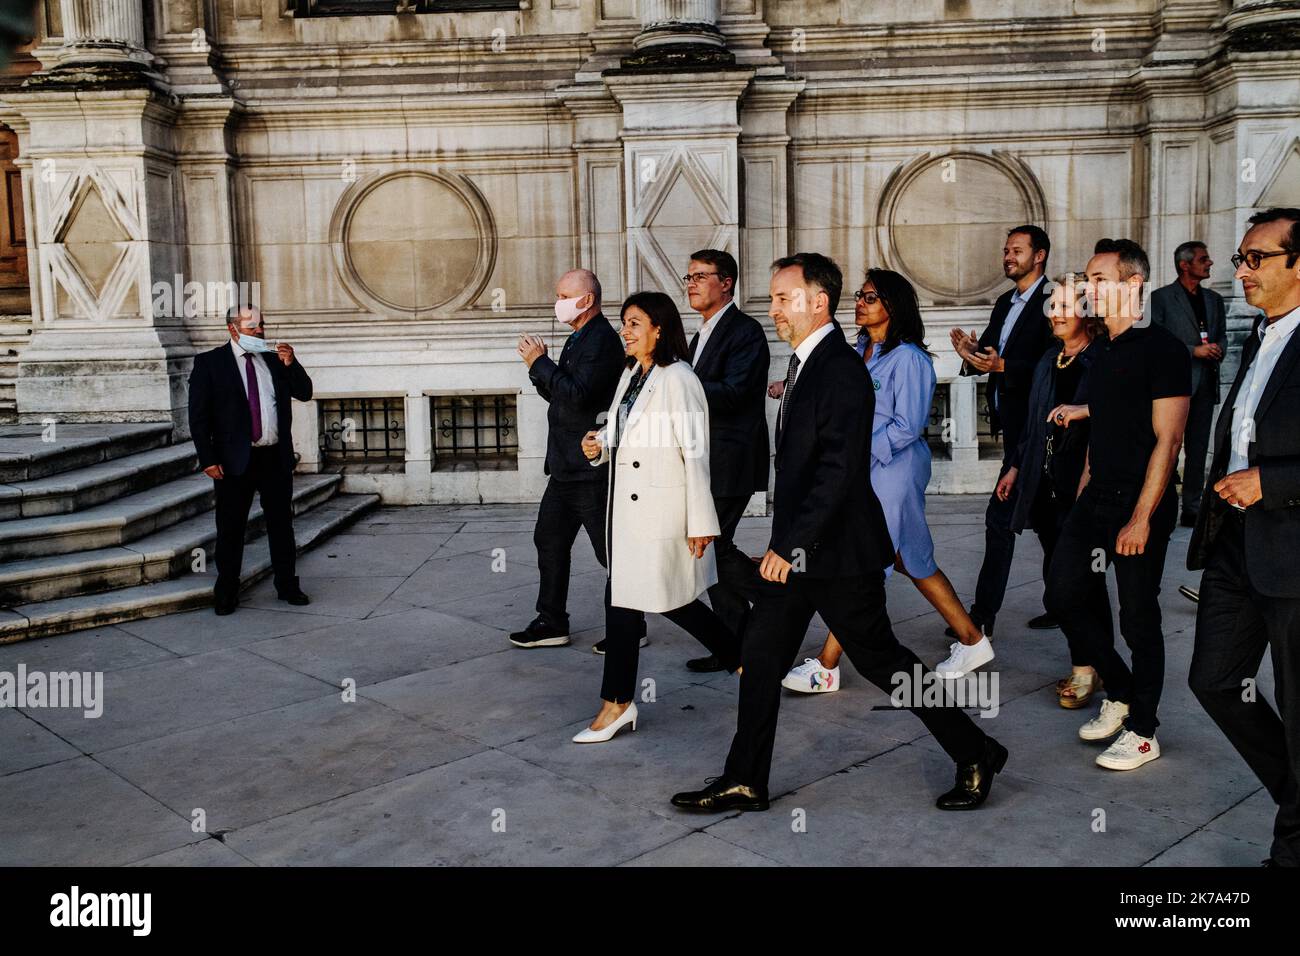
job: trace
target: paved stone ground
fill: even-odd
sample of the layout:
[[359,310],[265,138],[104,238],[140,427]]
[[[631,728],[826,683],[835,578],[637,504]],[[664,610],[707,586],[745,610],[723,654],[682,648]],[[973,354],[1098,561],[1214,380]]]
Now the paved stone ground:
[[[1063,636],[1019,627],[1041,609],[1041,552],[1034,538],[1022,539],[996,641],[1002,710],[985,724],[1012,752],[987,808],[975,814],[946,814],[932,809],[933,798],[951,784],[952,766],[911,714],[870,710],[888,699],[845,667],[844,691],[823,697],[785,696],[768,814],[682,816],[667,803],[670,795],[720,771],[734,725],[736,686],[729,675],[692,675],[682,664],[699,649],[664,619],[652,616],[640,676],[654,679],[657,702],[641,704],[641,727],[609,744],[583,747],[568,742],[597,709],[601,664],[589,647],[602,636],[602,574],[584,539],[578,545],[571,588],[572,647],[525,651],[510,647],[505,634],[531,619],[537,576],[530,506],[384,508],[305,557],[299,571],[313,604],[300,610],[276,601],[269,581],[253,589],[236,615],[218,619],[209,609],[0,648],[0,669],[103,670],[106,702],[102,718],[86,719],[80,711],[0,709],[0,864],[141,865],[403,864],[777,864],[1254,865],[1267,855],[1273,806],[1255,778],[1197,705],[1186,686],[1195,610],[1175,589],[1197,578],[1182,568],[1188,531],[1176,532],[1164,583],[1168,669],[1161,715],[1162,758],[1131,774],[1100,770],[1075,728],[1090,714],[1059,709],[1050,685],[1069,668]],[[928,505],[940,563],[966,599],[971,595],[983,548],[982,497],[944,497]],[[946,655],[942,622],[905,579],[891,579],[888,604],[898,635],[931,664]],[[768,519],[745,519],[738,539],[753,554],[766,544]],[[817,620],[805,646],[813,654],[825,633]],[[356,702],[343,702],[339,686],[355,680]],[[504,548],[506,569],[492,572],[493,552]],[[206,832],[191,829],[196,808],[206,815]],[[1266,671],[1260,693],[1273,693]]]

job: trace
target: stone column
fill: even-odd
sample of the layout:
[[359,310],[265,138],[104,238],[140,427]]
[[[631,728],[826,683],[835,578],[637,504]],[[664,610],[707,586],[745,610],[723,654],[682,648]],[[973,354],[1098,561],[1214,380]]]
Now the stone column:
[[64,43],[59,55],[59,66],[115,63],[136,65],[150,63],[152,58],[145,48],[143,0],[60,0]]
[[734,56],[726,49],[725,40],[717,25],[720,14],[720,0],[637,0],[637,10],[642,29],[633,40],[633,54],[622,61],[625,68],[653,66],[714,66],[734,63]]
[[[176,426],[178,438],[188,437],[186,380],[193,351],[185,326],[185,315],[207,312],[208,287],[189,282],[185,203],[176,157],[206,158],[196,136],[182,142],[176,131],[182,104],[164,90],[145,47],[143,0],[63,0],[60,10],[63,40],[56,65],[33,75],[5,99],[25,120],[21,149],[30,166],[33,251],[40,273],[33,278],[33,338],[20,357],[16,392],[19,421],[106,422],[167,421]],[[229,278],[218,265],[205,278]],[[220,118],[211,124],[219,134]]]

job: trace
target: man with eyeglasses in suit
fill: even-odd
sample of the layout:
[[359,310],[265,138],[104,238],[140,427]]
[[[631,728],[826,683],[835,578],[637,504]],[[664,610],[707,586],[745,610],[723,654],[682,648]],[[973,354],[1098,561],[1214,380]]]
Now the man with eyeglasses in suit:
[[[1199,592],[1196,635],[1188,683],[1200,702],[1258,777],[1278,807],[1268,865],[1300,867],[1300,578],[1292,564],[1300,550],[1300,311],[1300,208],[1274,208],[1254,215],[1233,262],[1247,302],[1265,313],[1243,345],[1241,366],[1215,429],[1214,455],[1202,505],[1188,549],[1188,569],[1204,569]],[[1264,650],[1271,651],[1277,710],[1252,691]]]
[[[684,280],[690,307],[701,316],[700,326],[690,343],[690,361],[705,391],[709,412],[711,490],[721,530],[714,542],[719,582],[708,589],[713,610],[735,634],[742,634],[749,609],[748,598],[756,572],[752,560],[734,544],[735,530],[754,491],[766,491],[769,468],[769,446],[764,396],[770,356],[765,330],[757,320],[743,312],[734,300],[739,268],[733,256],[724,250],[705,249],[692,253]],[[721,671],[725,666],[713,655],[686,661],[688,669],[697,672]]]

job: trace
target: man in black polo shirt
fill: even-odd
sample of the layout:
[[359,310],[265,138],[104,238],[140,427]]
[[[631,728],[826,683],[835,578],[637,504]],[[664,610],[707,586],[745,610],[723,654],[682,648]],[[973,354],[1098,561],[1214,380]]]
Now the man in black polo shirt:
[[[1106,323],[1110,338],[1090,370],[1090,444],[1078,500],[1068,516],[1050,566],[1045,600],[1073,645],[1088,647],[1107,694],[1099,715],[1079,728],[1081,739],[1097,741],[1120,735],[1096,760],[1099,767],[1130,771],[1160,756],[1155,730],[1164,674],[1164,644],[1158,595],[1168,543],[1178,517],[1178,498],[1170,480],[1178,458],[1190,403],[1191,371],[1188,351],[1176,338],[1142,318],[1142,288],[1150,273],[1148,258],[1132,240],[1103,240],[1087,265],[1088,304]],[[1108,624],[1109,609],[1090,600],[1089,574],[1103,573],[1114,562],[1120,607],[1120,629],[1132,655],[1131,671],[1117,651]]]

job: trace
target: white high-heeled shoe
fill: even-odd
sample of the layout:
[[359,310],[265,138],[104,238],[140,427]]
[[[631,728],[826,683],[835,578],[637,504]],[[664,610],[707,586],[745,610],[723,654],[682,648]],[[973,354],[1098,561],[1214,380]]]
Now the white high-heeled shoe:
[[624,713],[602,730],[593,730],[589,727],[584,729],[572,738],[573,742],[581,744],[589,743],[606,742],[613,738],[617,732],[625,726],[630,725],[632,730],[635,731],[638,714],[636,706],[633,701]]

